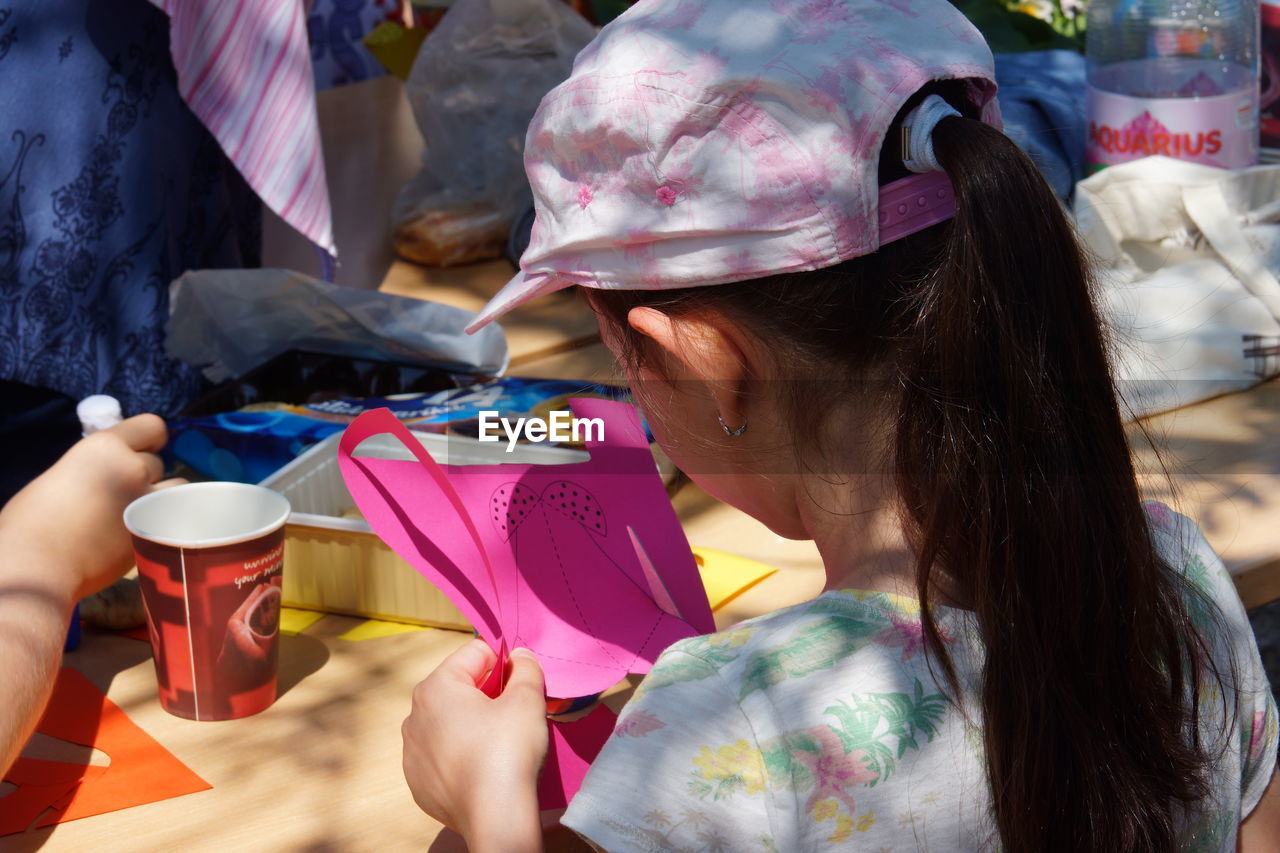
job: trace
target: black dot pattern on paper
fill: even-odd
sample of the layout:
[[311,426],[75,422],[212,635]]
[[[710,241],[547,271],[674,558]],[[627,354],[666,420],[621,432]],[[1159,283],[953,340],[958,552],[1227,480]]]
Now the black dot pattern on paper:
[[597,500],[588,492],[580,486],[568,481],[555,481],[543,491],[543,498],[549,507],[577,522],[589,530],[607,536],[606,519]]
[[510,539],[518,527],[533,511],[538,500],[536,494],[529,488],[517,483],[508,483],[499,487],[492,495],[490,513],[492,522],[504,540]]

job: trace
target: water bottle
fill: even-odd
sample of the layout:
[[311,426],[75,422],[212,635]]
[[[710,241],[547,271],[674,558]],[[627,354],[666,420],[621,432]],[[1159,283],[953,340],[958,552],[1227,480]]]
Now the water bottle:
[[1275,162],[1280,155],[1280,0],[1261,0],[1261,36],[1260,115],[1260,160]]
[[1088,11],[1087,64],[1088,73],[1086,162],[1089,171],[1156,154],[1235,170],[1258,162],[1258,72],[1259,12],[1257,0],[1091,0]]

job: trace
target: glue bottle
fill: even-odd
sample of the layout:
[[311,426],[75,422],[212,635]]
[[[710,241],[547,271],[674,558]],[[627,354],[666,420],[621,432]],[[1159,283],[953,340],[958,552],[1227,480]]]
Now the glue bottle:
[[83,436],[87,436],[95,432],[113,427],[123,420],[122,410],[117,399],[108,395],[97,394],[86,397],[79,402],[76,408],[76,413],[81,425]]
[[[82,427],[82,436],[87,436],[97,431],[110,428],[123,420],[122,410],[118,401],[114,397],[98,394],[84,398],[77,404],[76,413]],[[80,617],[78,603],[73,609],[64,651],[74,651],[80,643]]]
[[1086,158],[1088,171],[1156,154],[1231,169],[1255,165],[1258,157],[1259,8],[1256,0],[1092,0],[1088,8]]

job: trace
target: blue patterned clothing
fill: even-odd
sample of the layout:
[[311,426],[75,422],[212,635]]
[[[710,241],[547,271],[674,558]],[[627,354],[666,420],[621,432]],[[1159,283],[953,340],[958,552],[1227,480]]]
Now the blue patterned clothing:
[[77,397],[106,392],[120,399],[125,412],[173,413],[200,389],[199,371],[164,356],[163,342],[170,281],[190,268],[257,266],[260,257],[261,207],[213,139],[179,97],[170,56],[168,18],[145,0],[0,0],[0,263],[0,378]]
[[386,75],[385,69],[363,44],[362,38],[384,20],[398,19],[399,0],[314,0],[307,15],[307,28],[317,91]]

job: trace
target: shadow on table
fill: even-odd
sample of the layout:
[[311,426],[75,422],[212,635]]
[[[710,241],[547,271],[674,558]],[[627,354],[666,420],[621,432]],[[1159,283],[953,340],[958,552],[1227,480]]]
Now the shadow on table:
[[53,826],[37,830],[30,830],[24,833],[0,837],[0,849],[7,853],[33,853],[41,848],[48,841],[57,826]]
[[296,635],[284,635],[280,636],[278,687],[278,699],[284,696],[294,687],[308,676],[318,671],[329,659],[329,649],[321,640],[302,634]]
[[115,677],[125,671],[152,659],[152,651],[149,642],[139,640],[113,632],[98,631],[90,628],[83,634],[80,648],[64,655],[63,665],[75,668],[103,693],[108,694]]
[[[544,830],[542,838],[544,852],[549,853],[589,853],[593,848],[572,830],[557,824]],[[446,828],[441,831],[428,849],[428,853],[467,853],[468,848],[463,838],[451,829]]]
[[[116,675],[151,659],[152,653],[149,644],[111,634],[91,634],[93,643],[112,642],[111,654],[94,654],[90,662],[80,665],[76,653],[70,653],[66,659],[66,664],[74,667],[87,677],[98,689],[107,694]],[[329,658],[329,650],[321,640],[304,635],[282,635],[280,639],[279,656],[278,697],[282,697],[305,678],[319,670]]]

